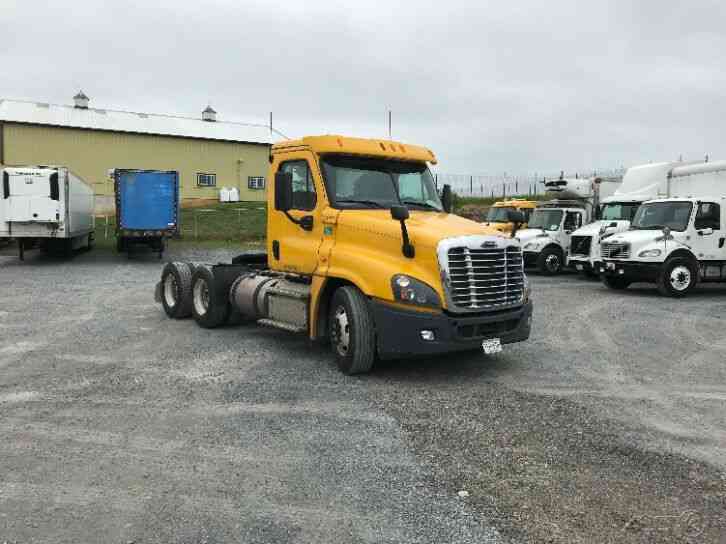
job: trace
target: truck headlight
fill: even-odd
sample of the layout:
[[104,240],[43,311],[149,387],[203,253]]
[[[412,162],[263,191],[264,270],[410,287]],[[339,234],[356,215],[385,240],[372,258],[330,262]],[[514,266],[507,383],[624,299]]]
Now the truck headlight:
[[416,279],[406,275],[398,274],[392,277],[391,283],[394,299],[400,302],[422,306],[437,307],[441,307],[440,298],[434,289],[428,285]]
[[539,242],[530,242],[525,245],[523,249],[526,250],[537,250],[541,247]]
[[649,249],[651,250],[647,250],[641,251],[638,255],[638,257],[645,258],[659,257],[661,255],[662,251],[659,249]]

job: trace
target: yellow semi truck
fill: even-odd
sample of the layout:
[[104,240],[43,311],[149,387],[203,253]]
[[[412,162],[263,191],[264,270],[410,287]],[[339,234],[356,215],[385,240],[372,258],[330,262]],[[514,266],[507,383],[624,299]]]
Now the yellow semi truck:
[[[271,147],[268,196],[267,253],[244,253],[227,264],[205,265],[178,262],[165,265],[155,293],[170,318],[193,317],[200,326],[211,328],[233,321],[246,321],[307,335],[312,340],[328,341],[341,371],[348,374],[369,372],[376,358],[386,359],[476,349],[489,353],[501,351],[501,345],[526,340],[530,334],[532,307],[519,244],[516,239],[487,235],[483,225],[451,214],[451,190],[447,185],[439,196],[427,163],[436,164],[435,156],[428,148],[391,141],[333,136],[314,136],[276,144]],[[522,215],[511,211],[510,221],[522,222]]]
[[515,225],[509,218],[509,211],[520,211],[524,216],[525,222],[521,226],[523,229],[526,225],[532,212],[537,206],[537,202],[523,199],[511,199],[509,200],[503,200],[495,203],[489,208],[486,220],[483,224],[487,228],[487,232],[494,234],[500,233],[509,234],[513,232]]

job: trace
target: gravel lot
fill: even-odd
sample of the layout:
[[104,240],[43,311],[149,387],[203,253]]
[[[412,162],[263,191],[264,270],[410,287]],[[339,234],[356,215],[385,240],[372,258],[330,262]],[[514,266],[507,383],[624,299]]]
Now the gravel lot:
[[[288,333],[250,327],[201,330],[191,321],[170,321],[152,298],[162,264],[152,258],[126,259],[98,249],[66,263],[30,254],[23,264],[7,250],[0,262],[0,542],[214,543],[299,542],[726,542],[726,289],[709,287],[684,300],[664,299],[648,285],[619,294],[577,277],[532,278],[536,306],[533,338],[494,357],[472,354],[380,364],[373,375],[349,378],[339,374],[326,350]],[[223,251],[171,251],[171,260],[225,260],[231,256]]]

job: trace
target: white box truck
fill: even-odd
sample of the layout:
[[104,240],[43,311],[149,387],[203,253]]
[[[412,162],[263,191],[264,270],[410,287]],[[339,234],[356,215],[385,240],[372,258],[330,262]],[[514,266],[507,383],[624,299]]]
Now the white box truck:
[[601,266],[600,243],[614,234],[627,231],[639,205],[648,200],[667,196],[667,183],[668,177],[674,168],[695,163],[673,162],[661,162],[636,166],[628,169],[623,178],[622,184],[613,195],[602,199],[598,215],[599,220],[583,226],[572,233],[568,263],[570,267],[589,276],[597,275]]
[[93,216],[94,198],[93,189],[66,167],[56,166],[2,166],[0,172],[0,238],[17,240],[21,261],[26,249],[37,247],[44,251],[53,252],[59,251],[69,257],[74,250],[86,247],[90,249],[93,243],[94,220]]
[[601,243],[602,264],[600,270],[603,281],[611,289],[624,289],[634,282],[654,282],[662,294],[675,297],[684,296],[700,282],[726,282],[726,160],[678,166],[672,169],[666,180],[667,197],[644,202],[639,208],[628,231],[611,236]]
[[558,199],[540,202],[531,215],[526,229],[518,231],[516,238],[522,243],[525,266],[535,265],[541,273],[549,275],[560,273],[567,264],[572,233],[582,226],[592,221],[601,200],[615,193],[623,181],[620,177],[566,178],[562,178],[545,182],[546,194],[557,195]]

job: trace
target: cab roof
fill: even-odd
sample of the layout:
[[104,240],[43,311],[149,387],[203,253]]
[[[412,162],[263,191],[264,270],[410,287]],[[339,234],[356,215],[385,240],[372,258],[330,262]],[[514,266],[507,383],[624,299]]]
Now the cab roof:
[[338,154],[355,155],[422,162],[427,162],[433,164],[437,163],[436,157],[432,151],[425,147],[388,140],[356,138],[338,135],[324,135],[320,136],[307,136],[300,139],[285,141],[272,145],[272,154],[299,148],[307,148],[320,155],[333,153]]

